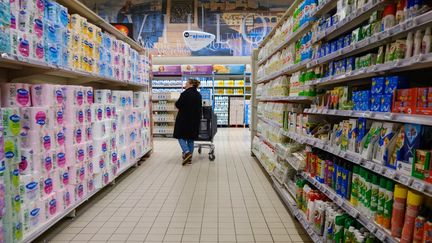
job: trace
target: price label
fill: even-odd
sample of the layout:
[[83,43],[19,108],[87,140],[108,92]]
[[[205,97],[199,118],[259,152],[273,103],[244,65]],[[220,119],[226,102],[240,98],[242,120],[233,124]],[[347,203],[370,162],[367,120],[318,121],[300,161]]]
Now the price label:
[[376,226],[373,224],[375,223],[369,222],[366,227],[371,233],[374,233],[375,229],[376,231]]
[[378,239],[382,242],[384,242],[384,241],[386,237],[385,233],[381,230],[377,230],[377,232],[375,234]]
[[337,196],[336,203],[336,204],[340,206],[341,208],[343,206],[344,200],[342,198],[338,197]]
[[376,164],[374,165],[374,169],[373,169],[376,173],[381,174],[383,169],[384,168],[380,165]]
[[347,154],[346,153],[345,151],[341,151],[339,154],[340,157],[345,158]]
[[324,109],[322,109],[322,114],[327,114],[328,113],[328,109],[326,108]]
[[334,148],[334,153],[335,155],[339,155],[341,153],[341,149],[337,147]]
[[334,114],[336,114],[336,110],[332,109],[330,110],[329,110],[328,114],[336,115]]
[[372,162],[368,161],[365,163],[365,167],[370,170],[373,170],[374,164]]
[[388,177],[392,179],[394,179],[396,175],[396,170],[392,169],[386,169],[385,173],[384,174]]
[[408,176],[400,174],[398,177],[399,177],[398,180],[401,184],[408,185],[410,181],[410,178]]
[[421,181],[416,180],[412,183],[411,187],[421,192],[423,192],[425,190],[426,186],[426,184],[425,183]]

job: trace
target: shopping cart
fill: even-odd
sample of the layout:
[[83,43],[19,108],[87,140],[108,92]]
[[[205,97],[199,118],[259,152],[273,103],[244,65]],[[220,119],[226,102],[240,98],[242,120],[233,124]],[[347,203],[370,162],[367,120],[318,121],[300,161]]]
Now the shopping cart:
[[202,109],[202,117],[200,125],[199,134],[198,139],[197,139],[194,147],[198,149],[198,153],[201,154],[202,152],[202,148],[208,148],[209,150],[209,160],[214,162],[215,158],[214,152],[215,148],[215,147],[213,143],[213,139],[215,135],[217,132],[217,116],[215,115],[211,106],[204,106]]

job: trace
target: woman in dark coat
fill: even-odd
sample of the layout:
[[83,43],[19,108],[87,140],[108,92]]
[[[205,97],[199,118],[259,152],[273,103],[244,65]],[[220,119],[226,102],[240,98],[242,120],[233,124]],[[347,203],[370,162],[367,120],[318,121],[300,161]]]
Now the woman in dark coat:
[[197,90],[200,84],[199,80],[191,79],[187,81],[185,87],[185,91],[181,94],[179,99],[176,101],[175,106],[179,109],[176,119],[173,137],[179,140],[180,145],[183,153],[183,166],[187,163],[191,163],[194,146],[194,142],[198,137],[201,118],[202,108],[202,99],[201,95]]

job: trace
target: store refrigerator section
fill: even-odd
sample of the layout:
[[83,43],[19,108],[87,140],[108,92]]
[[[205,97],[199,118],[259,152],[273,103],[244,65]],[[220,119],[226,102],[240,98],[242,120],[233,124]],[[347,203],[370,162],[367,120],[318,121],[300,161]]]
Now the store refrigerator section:
[[432,82],[428,79],[432,66],[431,39],[432,15],[430,3],[418,1],[330,1],[300,1],[295,2],[254,54],[254,68],[252,94],[252,152],[274,182],[275,188],[290,210],[306,230],[313,242],[426,242],[430,241],[432,182],[431,151],[432,117],[431,106]]

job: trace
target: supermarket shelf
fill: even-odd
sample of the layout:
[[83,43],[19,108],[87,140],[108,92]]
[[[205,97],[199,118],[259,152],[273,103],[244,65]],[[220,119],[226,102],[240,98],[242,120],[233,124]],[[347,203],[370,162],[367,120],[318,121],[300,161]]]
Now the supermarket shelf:
[[[30,233],[26,235],[24,235],[22,242],[32,242],[49,229],[61,220],[67,216],[75,210],[81,205],[90,199],[100,191],[105,188],[106,188],[107,185],[103,187],[102,188],[96,189],[91,193],[84,197],[81,201],[77,202],[72,206],[65,211],[60,214],[59,214],[47,222],[46,222],[38,228],[34,230]],[[113,180],[117,178],[122,174],[133,166],[134,166],[143,158],[141,157],[133,163],[130,164],[119,171],[117,175]],[[149,153],[152,149],[153,148],[148,148],[144,154],[143,157]]]
[[143,52],[144,48],[132,39],[114,27],[114,26],[107,22],[97,14],[85,6],[84,4],[77,0],[55,0],[60,4],[68,8],[69,13],[77,13],[84,17],[92,23],[100,27],[106,31],[113,35],[117,38],[127,43],[139,52]]
[[243,79],[248,76],[250,76],[250,74],[243,74],[245,75],[239,74],[232,74],[234,75],[226,74],[215,74],[214,76],[214,80],[216,81],[220,80],[233,79]]
[[264,136],[259,133],[257,133],[257,137],[259,138],[270,147],[273,149],[277,148],[276,147],[276,144],[275,144],[269,140]]
[[244,96],[244,94],[214,94],[214,96]]
[[256,116],[261,120],[268,124],[273,126],[274,127],[278,128],[282,128],[282,124],[279,123],[265,117],[260,115]]
[[286,101],[287,102],[311,102],[314,98],[315,97],[301,96],[288,96],[284,97],[257,97],[257,100],[261,102],[279,101],[280,102]]
[[399,241],[392,237],[389,231],[386,230],[374,222],[374,220],[366,216],[361,214],[349,201],[342,197],[336,194],[333,189],[324,184],[322,184],[303,171],[300,175],[322,192],[330,199],[334,202],[341,208],[354,218],[355,218],[382,242],[391,243],[398,243]]
[[259,152],[257,150],[253,149],[252,150],[252,151],[256,158],[260,163],[262,167],[267,173],[270,176],[272,176],[273,173],[267,170],[266,167],[259,157]]
[[415,56],[410,58],[395,61],[382,64],[378,64],[373,66],[352,71],[344,74],[327,77],[318,79],[308,82],[308,85],[315,85],[320,86],[338,84],[350,81],[362,79],[369,78],[381,75],[385,73],[393,73],[406,71],[413,70],[418,70],[432,67],[432,53],[427,54]]
[[432,23],[432,10],[426,13],[413,19],[410,19],[402,23],[395,26],[388,30],[376,34],[359,42],[351,44],[351,45],[325,56],[311,61],[307,64],[307,68],[312,68],[318,65],[332,61],[336,59],[340,59],[348,56],[352,56],[359,53],[376,48],[383,45],[387,43],[398,39],[408,34],[408,32],[413,32],[419,29],[423,29],[425,25]]
[[362,111],[344,110],[322,109],[318,109],[314,108],[312,109],[305,109],[304,113],[310,114],[321,115],[335,116],[350,117],[360,118],[362,117],[374,120],[388,121],[404,123],[411,123],[416,124],[427,125],[432,126],[432,116],[424,115],[405,114],[397,113],[382,112]]
[[256,81],[257,84],[261,83],[265,83],[274,79],[280,76],[284,75],[288,75],[298,71],[305,68],[306,68],[307,63],[311,60],[308,59],[296,64],[289,65],[281,70],[271,75],[269,75]]
[[[282,49],[287,46],[291,43],[295,42],[299,37],[306,33],[309,29],[314,23],[312,22],[308,22],[301,27],[294,33],[292,33],[286,41],[282,43],[273,51],[265,57],[258,61],[258,66],[262,65],[263,64],[268,60],[275,54]],[[319,16],[327,12],[336,7],[336,5],[337,1],[327,0],[326,1],[319,5],[312,14],[312,16]],[[272,32],[268,34],[268,38],[272,38],[274,33],[275,32]],[[280,22],[284,22],[283,18]],[[273,29],[277,29],[276,25]],[[297,5],[292,5],[293,8]],[[263,45],[260,45],[261,49]]]
[[153,76],[153,79],[158,80],[174,80],[183,81],[182,77],[181,75],[175,76],[166,76],[160,75],[162,76]]
[[151,111],[160,111],[173,112],[177,112],[177,110],[163,109],[154,109]]
[[169,102],[174,102],[178,100],[176,99],[154,99],[153,97],[152,102],[166,101]]
[[130,83],[126,81],[118,80],[86,72],[75,70],[73,70],[59,66],[47,64],[47,63],[35,60],[29,59],[24,59],[17,56],[12,55],[4,53],[1,53],[0,60],[0,68],[4,68],[12,71],[10,75],[13,78],[27,78],[38,75],[48,75],[50,76],[68,78],[68,84],[79,85],[95,82],[104,84],[108,84],[118,86],[141,87],[146,87],[150,84]]
[[184,87],[182,86],[171,86],[157,85],[152,85],[152,88],[167,88],[165,89],[172,88],[178,88],[179,89]]
[[243,88],[247,86],[245,86],[214,86],[214,88]]
[[156,123],[175,123],[175,120],[159,120],[154,118],[153,121]]
[[343,151],[339,148],[334,147],[326,144],[325,142],[318,139],[299,135],[292,132],[289,132],[282,130],[282,134],[302,144],[307,144],[333,154],[339,157],[347,160],[351,162],[359,165],[378,174],[380,174],[398,183],[402,184],[426,195],[432,198],[432,184],[404,174],[398,171],[372,161],[367,160],[361,157],[361,155],[350,151]]
[[286,19],[292,15],[297,7],[301,1],[302,0],[297,0],[293,1],[288,1],[292,3],[288,9],[286,11],[281,18],[267,35],[264,39],[260,44],[258,48],[260,49],[261,48],[272,38],[277,29],[278,28],[284,23]]
[[290,44],[298,40],[298,38],[304,34],[310,29],[313,24],[313,22],[308,22],[305,24],[303,24],[303,26],[299,28],[296,32],[292,33],[287,40],[280,44],[277,48],[264,58],[258,62],[258,66],[261,66],[275,54]]
[[364,6],[355,10],[342,20],[337,23],[331,27],[316,34],[314,39],[313,37],[313,42],[315,43],[323,39],[329,40],[341,35],[360,24],[369,18],[371,13],[379,8],[382,4],[386,2],[386,0],[372,0]]
[[283,185],[279,185],[277,181],[275,181],[273,177],[273,186],[287,207],[290,211],[298,220],[309,235],[313,242],[318,243],[320,243],[324,242],[322,237],[318,236],[315,232],[312,227],[307,221],[305,216],[303,212],[297,208],[296,204],[293,197],[292,197],[288,191]]

